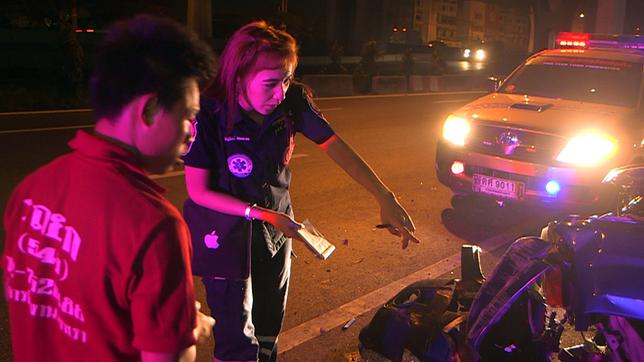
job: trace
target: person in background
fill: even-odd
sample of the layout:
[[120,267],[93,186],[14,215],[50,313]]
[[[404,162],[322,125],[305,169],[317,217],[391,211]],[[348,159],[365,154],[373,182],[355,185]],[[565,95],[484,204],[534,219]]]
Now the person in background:
[[149,178],[148,173],[164,173],[178,161],[190,138],[190,122],[199,110],[199,85],[213,76],[214,58],[208,46],[172,20],[148,15],[139,16],[115,23],[109,30],[97,56],[90,87],[96,122],[94,132],[79,131],[69,144],[73,151],[40,168],[20,182],[11,195],[4,217],[6,237],[2,261],[4,288],[9,308],[10,328],[15,361],[193,361],[196,355],[195,342],[210,333],[215,320],[198,312],[195,300],[190,262],[191,254],[189,231],[178,210],[162,195],[163,189]]
[[379,203],[382,221],[392,233],[400,236],[403,248],[407,247],[410,241],[419,242],[413,234],[415,228],[413,222],[396,198],[361,157],[336,134],[317,108],[303,86],[292,81],[298,59],[296,42],[290,34],[259,21],[245,25],[234,33],[221,54],[218,72],[212,88],[206,91],[195,126],[196,137],[188,153],[184,156],[186,183],[189,198],[184,205],[184,215],[192,233],[194,254],[192,271],[201,277],[206,289],[208,303],[217,323],[214,328],[215,341],[215,361],[275,361],[277,353],[276,345],[284,315],[290,274],[291,238],[297,238],[302,225],[294,219],[289,190],[291,175],[289,164],[294,147],[294,137],[298,132],[318,144],[321,149],[354,179],[374,196]]

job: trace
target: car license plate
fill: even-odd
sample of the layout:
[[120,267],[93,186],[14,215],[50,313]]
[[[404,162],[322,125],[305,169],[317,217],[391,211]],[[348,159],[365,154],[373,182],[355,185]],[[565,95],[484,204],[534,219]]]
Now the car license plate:
[[524,189],[524,183],[522,182],[492,177],[474,173],[473,178],[472,188],[474,192],[514,199],[520,199],[523,197]]

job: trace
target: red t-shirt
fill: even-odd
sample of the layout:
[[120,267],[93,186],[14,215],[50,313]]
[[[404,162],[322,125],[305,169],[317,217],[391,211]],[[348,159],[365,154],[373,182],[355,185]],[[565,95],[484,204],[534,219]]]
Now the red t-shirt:
[[131,153],[112,143],[84,132],[79,132],[70,144],[74,151],[55,160],[36,171],[20,183],[11,196],[4,218],[6,238],[2,262],[5,296],[8,301],[13,349],[16,361],[119,361],[140,360],[140,350],[159,352],[177,352],[195,343],[192,331],[196,324],[195,300],[191,274],[189,232],[178,210],[161,195],[163,189],[147,177]]

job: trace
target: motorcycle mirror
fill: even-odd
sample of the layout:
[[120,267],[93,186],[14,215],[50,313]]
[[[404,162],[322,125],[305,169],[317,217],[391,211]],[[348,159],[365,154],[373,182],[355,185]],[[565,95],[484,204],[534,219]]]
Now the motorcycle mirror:
[[628,165],[610,170],[601,183],[606,184],[612,184],[619,188],[619,195],[617,209],[617,214],[621,215],[630,211],[637,210],[638,205],[632,203],[640,203],[642,198],[644,195],[644,164],[638,164],[636,165]]
[[489,83],[489,90],[492,92],[496,92],[499,88],[503,80],[503,78],[499,76],[493,75],[494,76],[489,76],[487,79]]

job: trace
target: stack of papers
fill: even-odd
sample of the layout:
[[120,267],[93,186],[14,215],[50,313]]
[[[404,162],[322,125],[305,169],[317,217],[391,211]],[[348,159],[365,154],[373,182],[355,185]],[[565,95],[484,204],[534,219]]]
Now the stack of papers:
[[325,260],[332,254],[335,249],[335,246],[325,239],[325,237],[315,229],[308,219],[303,221],[304,227],[298,231],[298,235],[304,240],[306,244],[316,256],[324,260]]

